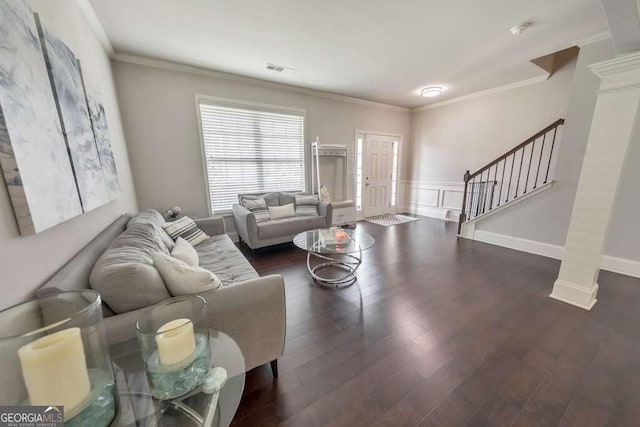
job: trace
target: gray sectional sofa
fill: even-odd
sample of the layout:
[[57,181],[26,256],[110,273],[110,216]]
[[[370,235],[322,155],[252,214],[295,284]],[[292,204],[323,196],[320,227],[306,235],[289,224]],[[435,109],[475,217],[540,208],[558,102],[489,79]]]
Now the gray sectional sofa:
[[309,194],[307,193],[279,192],[271,192],[269,193],[247,193],[238,195],[239,203],[233,205],[232,209],[235,226],[240,240],[252,249],[256,249],[272,245],[291,242],[296,235],[304,231],[330,227],[332,222],[332,204],[325,202],[318,203],[318,216],[296,216],[257,223],[254,215],[242,205],[242,199],[247,198],[254,199],[263,198],[268,206],[281,206],[295,202],[295,194]]
[[[91,288],[101,293],[107,338],[110,344],[120,343],[136,337],[135,324],[147,307],[172,297],[158,272],[152,264],[150,254],[156,251],[168,253],[173,242],[162,228],[163,217],[156,211],[146,210],[134,216],[124,215],[111,224],[75,256],[36,292],[36,297],[63,291]],[[260,277],[225,233],[223,219],[220,217],[196,220],[197,225],[211,237],[195,247],[200,259],[200,265],[216,274],[224,285],[220,288],[199,294],[207,301],[207,321],[210,328],[221,330],[231,336],[239,345],[243,353],[247,370],[271,362],[275,375],[277,370],[276,360],[283,354],[286,328],[285,293],[283,278],[279,275]]]

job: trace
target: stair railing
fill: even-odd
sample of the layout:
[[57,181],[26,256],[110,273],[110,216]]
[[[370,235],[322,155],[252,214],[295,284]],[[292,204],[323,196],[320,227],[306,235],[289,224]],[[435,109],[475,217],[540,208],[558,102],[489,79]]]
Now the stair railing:
[[473,173],[466,171],[464,178],[465,185],[461,212],[458,227],[458,234],[460,234],[463,223],[484,214],[541,186],[548,182],[554,151],[558,129],[564,123],[564,119],[559,119],[499,157]]

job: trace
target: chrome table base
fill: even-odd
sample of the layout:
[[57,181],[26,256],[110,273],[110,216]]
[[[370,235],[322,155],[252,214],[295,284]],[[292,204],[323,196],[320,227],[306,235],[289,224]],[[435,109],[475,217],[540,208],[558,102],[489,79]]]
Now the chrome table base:
[[[309,251],[307,257],[307,264],[308,270],[315,282],[323,286],[339,289],[347,287],[356,282],[357,279],[356,272],[362,261],[362,250],[360,250],[357,256],[352,254],[330,254],[320,254]],[[321,271],[330,268],[340,269],[345,273],[335,277],[329,277],[321,275]],[[324,261],[314,266],[311,265],[312,256]]]

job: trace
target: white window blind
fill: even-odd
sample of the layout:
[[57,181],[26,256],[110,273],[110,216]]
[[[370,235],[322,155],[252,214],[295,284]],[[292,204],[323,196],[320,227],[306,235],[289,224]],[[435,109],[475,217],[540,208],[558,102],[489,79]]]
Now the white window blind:
[[249,108],[238,108],[202,102],[199,103],[211,211],[217,213],[230,211],[232,206],[238,199],[238,194],[245,193],[276,191],[302,191],[305,187],[304,146],[304,118],[301,112],[278,112]]

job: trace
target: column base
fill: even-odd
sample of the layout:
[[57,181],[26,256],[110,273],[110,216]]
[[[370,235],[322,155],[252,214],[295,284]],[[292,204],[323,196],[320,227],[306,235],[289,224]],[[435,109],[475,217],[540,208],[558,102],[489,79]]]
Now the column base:
[[593,287],[588,288],[558,279],[554,284],[553,290],[550,297],[563,302],[588,310],[591,310],[597,301],[596,298],[599,286],[596,282]]

